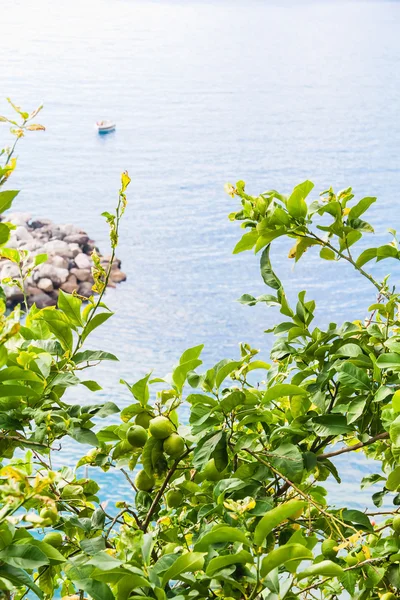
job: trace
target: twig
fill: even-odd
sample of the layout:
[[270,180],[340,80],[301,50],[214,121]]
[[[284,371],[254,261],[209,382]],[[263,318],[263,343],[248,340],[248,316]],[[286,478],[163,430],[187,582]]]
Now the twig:
[[357,450],[366,446],[370,445],[379,440],[388,439],[390,434],[387,432],[383,432],[371,438],[365,442],[360,442],[356,445],[350,446],[328,453],[317,456],[317,460],[322,460]]
[[149,525],[154,512],[168,484],[171,478],[175,472],[178,466],[180,461],[184,459],[191,451],[193,449],[189,448],[186,452],[177,459],[169,470],[164,480],[151,505],[144,521],[142,524],[141,528],[145,533]]

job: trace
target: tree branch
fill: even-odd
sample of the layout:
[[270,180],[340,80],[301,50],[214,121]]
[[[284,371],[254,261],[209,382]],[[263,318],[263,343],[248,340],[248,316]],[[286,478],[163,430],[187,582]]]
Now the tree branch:
[[182,455],[177,459],[175,461],[171,468],[170,468],[160,489],[157,493],[150,507],[145,519],[142,524],[141,528],[145,533],[149,525],[152,517],[161,498],[171,478],[175,472],[181,460],[185,458],[191,451],[192,449],[190,448]]
[[317,456],[317,460],[322,460],[336,456],[346,453],[354,451],[364,447],[370,445],[379,440],[388,439],[390,434],[387,432],[383,432],[371,438],[365,442],[359,442],[358,444],[339,449],[339,450]]

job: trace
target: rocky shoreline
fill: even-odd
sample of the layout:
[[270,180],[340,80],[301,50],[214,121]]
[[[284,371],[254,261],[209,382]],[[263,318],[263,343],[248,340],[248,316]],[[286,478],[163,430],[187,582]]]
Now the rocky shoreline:
[[[32,218],[29,213],[14,213],[1,216],[1,220],[13,223],[16,228],[12,230],[10,239],[5,246],[21,250],[27,250],[34,256],[40,254],[47,254],[48,258],[46,262],[37,266],[26,280],[25,290],[27,295],[29,305],[36,304],[39,308],[56,305],[60,288],[69,294],[75,291],[86,298],[92,294],[93,279],[91,270],[92,264],[91,253],[95,248],[100,257],[101,263],[105,268],[108,264],[110,257],[102,255],[94,242],[85,231],[72,224],[57,225],[47,218]],[[3,279],[19,277],[18,266],[6,259],[0,259],[0,283]],[[23,301],[23,294],[17,286],[3,285],[7,300],[7,304],[10,308]],[[120,269],[121,261],[115,257],[110,276],[109,286],[114,287],[119,283],[126,280],[126,276]]]

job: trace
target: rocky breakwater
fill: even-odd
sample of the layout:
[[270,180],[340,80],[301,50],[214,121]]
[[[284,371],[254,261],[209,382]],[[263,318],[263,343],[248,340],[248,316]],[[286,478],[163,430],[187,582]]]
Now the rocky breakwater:
[[[80,295],[87,297],[93,294],[92,288],[93,282],[91,253],[95,248],[99,255],[101,263],[105,269],[111,257],[102,256],[94,241],[90,239],[88,234],[77,226],[71,224],[57,225],[48,219],[41,218],[33,219],[29,213],[14,213],[1,216],[1,220],[13,223],[15,227],[6,246],[20,250],[28,250],[33,257],[39,254],[47,254],[47,261],[37,266],[25,282],[25,290],[30,306],[34,303],[40,308],[55,305],[60,289],[70,293],[75,291]],[[11,278],[18,279],[20,275],[18,266],[6,259],[0,259],[0,281]],[[7,298],[7,306],[13,306],[23,301],[23,294],[17,286],[4,285],[3,288]],[[115,257],[111,270],[109,286],[113,287],[126,279],[126,275],[120,270],[121,261]]]

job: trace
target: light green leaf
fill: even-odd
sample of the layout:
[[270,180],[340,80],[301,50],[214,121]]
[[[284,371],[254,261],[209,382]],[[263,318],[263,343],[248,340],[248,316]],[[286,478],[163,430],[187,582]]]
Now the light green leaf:
[[45,554],[38,548],[31,544],[12,544],[0,552],[0,560],[14,567],[25,569],[35,569],[49,564],[49,560]]
[[296,218],[303,219],[307,216],[308,208],[305,199],[309,194],[314,187],[314,184],[308,180],[296,186],[293,191],[287,202],[287,208],[290,215]]
[[356,204],[356,205],[352,207],[348,215],[348,219],[351,220],[358,218],[376,201],[376,197],[366,197],[362,199]]
[[340,565],[329,560],[325,560],[318,563],[312,565],[300,573],[298,575],[298,580],[308,577],[320,576],[329,577],[339,577],[344,573],[343,569]]
[[82,341],[84,341],[92,331],[107,321],[115,313],[109,312],[104,312],[95,315],[85,327],[81,335],[82,337]]
[[320,257],[323,259],[331,261],[336,259],[335,251],[334,253],[331,249],[325,247],[321,249],[320,253]]
[[73,325],[79,327],[83,326],[81,315],[82,300],[74,295],[65,293],[64,291],[60,289],[58,300],[58,308],[62,310]]
[[346,385],[358,390],[369,390],[371,387],[371,382],[366,372],[362,369],[356,366],[349,362],[344,362],[341,367],[340,371],[338,371],[338,380],[344,385]]
[[389,368],[391,369],[396,368],[400,368],[400,354],[394,353],[388,352],[390,353],[381,354],[376,361],[376,365],[381,369],[385,368]]
[[400,485],[400,466],[398,466],[389,474],[385,487],[390,491],[396,491]]
[[190,552],[181,556],[180,556],[164,574],[162,580],[162,585],[164,586],[170,581],[178,579],[182,573],[193,572],[197,571],[202,569],[204,564],[204,553],[194,552]]
[[261,546],[268,535],[273,529],[284,521],[303,509],[306,505],[305,501],[295,500],[290,500],[278,506],[267,512],[256,526],[254,534],[254,543]]
[[252,230],[244,234],[235,247],[232,254],[237,254],[242,252],[253,248],[259,236],[257,229],[252,229]]
[[215,525],[213,529],[205,534],[201,539],[197,541],[194,547],[195,551],[202,551],[207,552],[210,545],[225,542],[231,543],[238,542],[247,545],[251,545],[245,533],[239,529],[228,526]]
[[309,560],[313,558],[313,553],[301,544],[287,544],[272,551],[263,559],[260,570],[262,578],[267,576],[272,570],[282,565],[295,561]]
[[4,212],[10,208],[14,199],[19,193],[19,191],[13,190],[8,190],[6,191],[0,191],[0,213]]
[[367,249],[361,253],[356,262],[357,267],[361,267],[372,259],[377,257],[377,248],[369,248]]
[[302,395],[303,396],[308,394],[307,390],[301,387],[295,385],[289,384],[277,384],[269,389],[265,394],[263,399],[263,403],[272,401],[282,397],[298,395]]
[[254,562],[254,558],[249,552],[245,550],[240,551],[233,554],[225,555],[214,558],[210,561],[206,569],[206,576],[213,577],[219,571],[224,568],[233,564],[251,564]]

